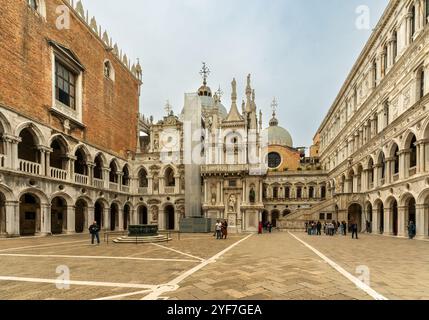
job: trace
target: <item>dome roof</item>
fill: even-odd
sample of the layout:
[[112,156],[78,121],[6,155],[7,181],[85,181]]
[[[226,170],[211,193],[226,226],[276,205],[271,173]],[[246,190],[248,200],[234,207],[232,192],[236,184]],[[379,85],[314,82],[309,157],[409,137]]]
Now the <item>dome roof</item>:
[[263,131],[262,133],[263,143],[268,143],[269,147],[271,145],[277,145],[286,146],[292,148],[293,146],[293,142],[292,138],[290,134],[287,130],[282,127],[278,126],[278,121],[275,116],[275,113],[270,121],[270,126],[264,130]]

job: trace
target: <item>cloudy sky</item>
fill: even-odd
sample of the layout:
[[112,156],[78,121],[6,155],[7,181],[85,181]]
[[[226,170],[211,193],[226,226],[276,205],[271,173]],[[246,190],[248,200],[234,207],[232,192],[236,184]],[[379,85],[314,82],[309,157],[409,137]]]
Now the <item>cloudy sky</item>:
[[[141,111],[146,115],[152,115],[157,119],[163,116],[165,103],[169,100],[175,111],[179,113],[183,106],[184,92],[196,92],[202,81],[199,72],[202,60],[206,62],[212,71],[208,83],[214,91],[220,85],[224,93],[223,103],[229,110],[232,77],[237,79],[239,93],[243,99],[246,75],[251,72],[258,106],[263,112],[266,126],[271,116],[271,101],[275,96],[279,103],[278,113],[279,123],[291,132],[295,146],[309,146],[316,131],[335,98],[341,86],[386,6],[389,0],[169,0],[84,0],[84,6],[109,33],[124,51],[133,59],[140,58],[143,69],[143,82],[141,101]],[[356,28],[357,8],[363,4],[370,9],[370,29],[362,30]]]

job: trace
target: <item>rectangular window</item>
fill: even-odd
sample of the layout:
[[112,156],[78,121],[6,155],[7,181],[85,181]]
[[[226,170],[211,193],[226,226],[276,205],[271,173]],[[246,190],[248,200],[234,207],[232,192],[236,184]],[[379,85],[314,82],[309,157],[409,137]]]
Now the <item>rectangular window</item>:
[[230,180],[229,182],[229,186],[232,187],[236,187],[237,185],[237,180]]
[[302,198],[302,189],[303,188],[299,187],[297,189],[297,197],[298,199]]
[[55,65],[55,80],[56,100],[69,107],[75,110],[76,108],[76,78],[75,74],[68,69],[62,64],[56,60]]
[[324,213],[320,213],[319,218],[319,220],[325,220],[325,214]]
[[332,215],[333,214],[329,213],[328,212],[326,220],[327,219],[328,220],[332,220]]

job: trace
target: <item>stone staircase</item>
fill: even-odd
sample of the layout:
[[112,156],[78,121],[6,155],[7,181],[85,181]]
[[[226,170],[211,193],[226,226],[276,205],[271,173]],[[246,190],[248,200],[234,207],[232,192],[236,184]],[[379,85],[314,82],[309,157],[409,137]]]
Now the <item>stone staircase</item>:
[[155,235],[157,236],[138,237],[134,237],[124,236],[113,240],[114,243],[119,244],[127,244],[125,243],[131,244],[135,244],[154,243],[158,243],[165,242],[173,240],[166,235]]
[[310,216],[314,214],[322,212],[325,209],[330,206],[334,205],[335,203],[334,199],[331,198],[324,201],[310,208],[299,209],[294,212],[286,217],[285,218],[286,221],[302,220],[306,220],[305,216]]

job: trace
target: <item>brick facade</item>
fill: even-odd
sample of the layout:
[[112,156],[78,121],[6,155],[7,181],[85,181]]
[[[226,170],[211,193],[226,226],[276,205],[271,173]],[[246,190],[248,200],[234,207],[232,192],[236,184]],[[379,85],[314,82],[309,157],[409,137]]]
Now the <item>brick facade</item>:
[[[51,114],[52,100],[52,60],[51,47],[47,40],[52,40],[65,47],[70,47],[85,69],[83,74],[82,109],[82,122],[85,127],[72,130],[70,134],[78,139],[124,158],[128,151],[135,152],[137,135],[140,81],[122,64],[99,38],[82,21],[75,11],[70,10],[70,30],[60,30],[55,27],[58,16],[56,10],[59,5],[64,5],[67,1],[55,0],[46,0],[46,19],[27,5],[27,1],[19,0],[19,5],[14,1],[4,1],[0,15],[0,103],[6,107],[62,132],[64,130],[60,120]],[[107,58],[111,62],[115,73],[115,81],[104,77],[104,62]]]

